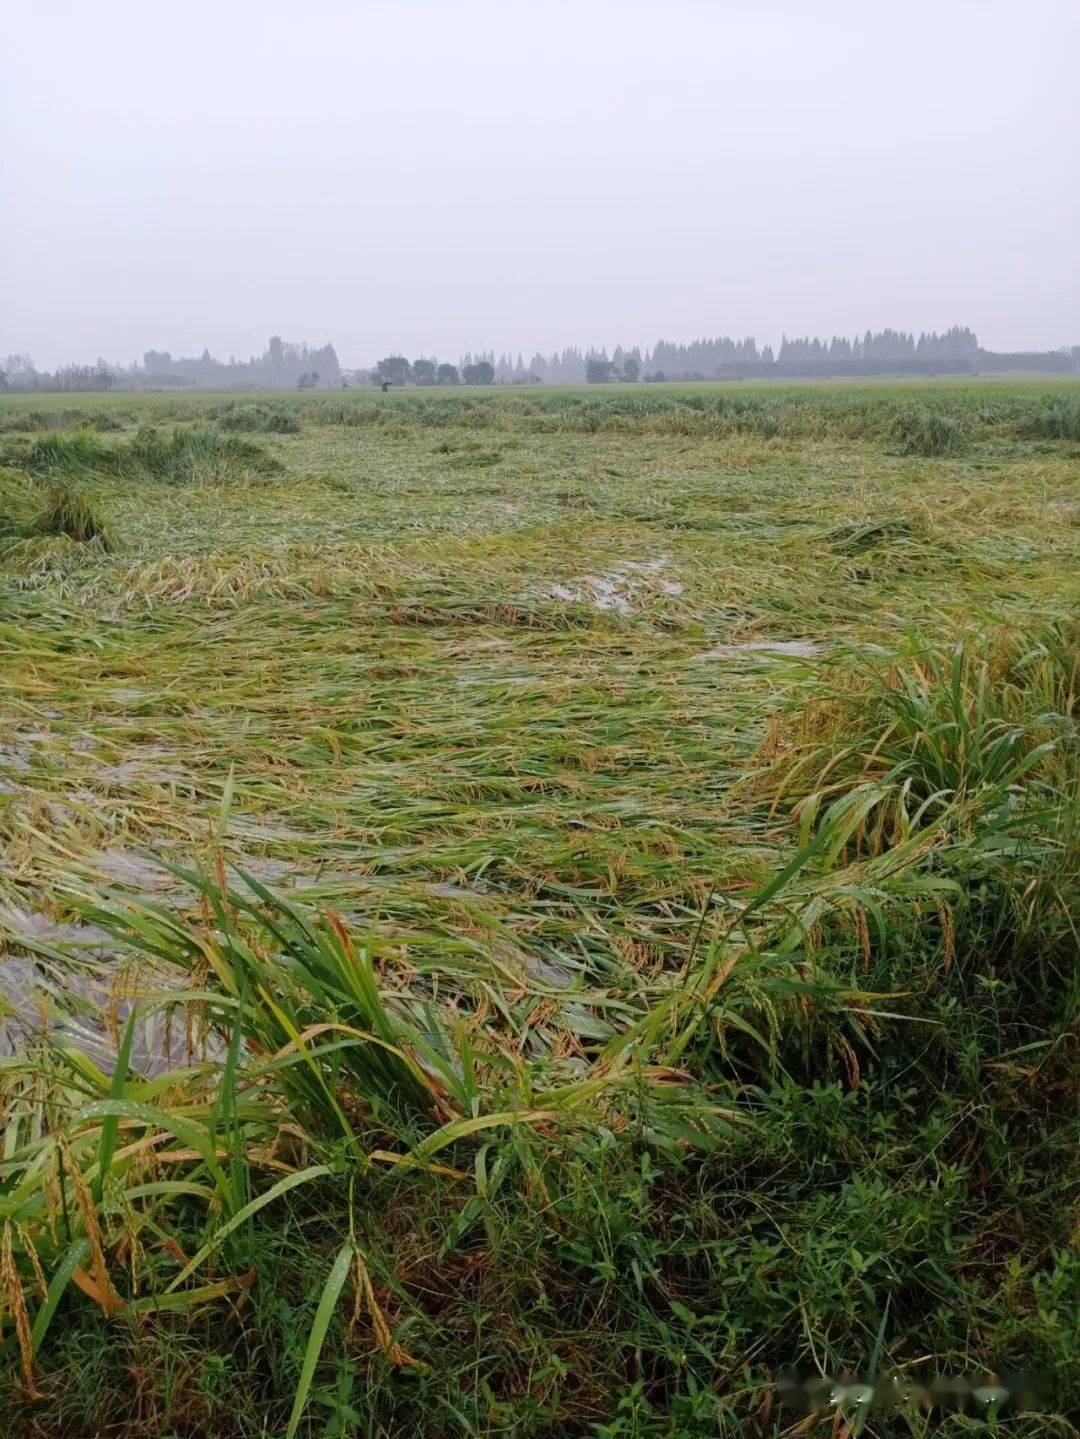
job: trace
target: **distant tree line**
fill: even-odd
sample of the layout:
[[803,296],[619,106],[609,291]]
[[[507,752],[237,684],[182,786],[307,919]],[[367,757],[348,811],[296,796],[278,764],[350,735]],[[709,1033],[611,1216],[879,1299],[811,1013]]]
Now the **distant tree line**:
[[919,335],[888,329],[852,337],[782,339],[778,352],[769,345],[759,348],[753,336],[737,339],[726,336],[699,339],[682,345],[659,339],[651,349],[615,347],[614,351],[566,349],[546,356],[537,352],[526,365],[522,355],[487,356],[494,364],[497,383],[525,383],[531,380],[552,383],[635,381],[683,378],[712,378],[722,375],[774,373],[795,366],[847,367],[849,371],[888,362],[942,362],[946,365],[973,365],[979,353],[977,338],[970,328],[957,326],[940,335],[934,332]]
[[847,338],[834,336],[828,343],[816,338],[793,339],[783,338],[777,357],[778,363],[808,361],[832,362],[852,360],[870,360],[957,359],[974,360],[979,348],[976,336],[970,328],[957,326],[940,335],[936,332],[922,333],[916,341],[914,334],[888,329],[875,333],[868,330],[862,337]]
[[133,380],[149,385],[179,384],[212,389],[242,388],[246,389],[337,387],[343,378],[337,355],[332,344],[312,348],[305,344],[287,343],[279,336],[272,336],[264,353],[241,362],[232,357],[227,363],[217,360],[205,349],[198,358],[173,357],[168,351],[149,350],[144,354],[140,374],[136,365]]
[[682,344],[659,340],[650,348],[566,349],[546,355],[538,352],[527,362],[522,353],[497,355],[492,351],[463,357],[462,370],[477,361],[491,366],[494,383],[506,385],[545,383],[603,383],[753,377],[843,376],[901,374],[972,373],[982,370],[1023,369],[1052,373],[1080,372],[1080,346],[1054,351],[1009,356],[1007,366],[992,352],[981,349],[971,327],[955,326],[945,331],[916,333],[889,329],[848,337],[783,337],[777,349],[767,344],[760,348],[753,336],[737,339],[723,335]]
[[494,382],[495,374],[494,366],[486,359],[473,360],[471,356],[466,356],[460,366],[427,358],[419,358],[410,363],[405,356],[389,356],[379,361],[366,376],[374,384],[403,386],[410,383],[420,386],[488,385]]
[[203,388],[212,390],[338,387],[344,379],[333,344],[313,348],[303,344],[289,344],[277,336],[271,338],[265,352],[248,360],[221,362],[204,350],[200,357],[175,357],[165,350],[148,350],[140,360],[123,367],[100,359],[93,365],[69,365],[58,368],[54,373],[39,372],[28,355],[11,355],[0,362],[0,389],[55,392],[175,388],[180,387]]
[[0,390],[27,390],[56,393],[105,391],[112,387],[113,376],[106,362],[100,359],[93,365],[70,365],[59,367],[54,373],[38,372],[29,356],[22,354],[13,354],[0,361]]
[[93,365],[67,365],[51,373],[39,372],[25,353],[0,359],[0,390],[79,391],[189,387],[212,389],[339,388],[353,382],[389,386],[524,385],[570,383],[626,383],[733,378],[840,377],[846,376],[964,374],[987,372],[1080,373],[1080,345],[1042,352],[995,353],[981,348],[972,329],[956,325],[944,332],[915,333],[888,329],[852,337],[783,337],[776,351],[770,344],[759,348],[754,338],[707,337],[682,344],[659,339],[651,349],[564,349],[545,356],[538,352],[526,363],[523,354],[466,353],[457,364],[426,357],[386,356],[369,369],[343,372],[332,343],[317,348],[272,337],[264,353],[246,361],[214,359],[205,349],[200,357],[175,357],[165,350],[150,350],[126,367],[99,360]]

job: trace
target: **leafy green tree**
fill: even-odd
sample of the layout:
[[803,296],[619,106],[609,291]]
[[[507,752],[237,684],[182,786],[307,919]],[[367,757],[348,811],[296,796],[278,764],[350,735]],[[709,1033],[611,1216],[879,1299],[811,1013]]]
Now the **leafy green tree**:
[[586,382],[591,383],[609,383],[613,379],[614,371],[614,366],[612,361],[605,358],[591,357],[586,364]]
[[489,385],[493,382],[495,373],[494,367],[490,362],[483,360],[464,366],[462,370],[462,377],[465,383],[471,385]]
[[636,382],[640,379],[641,367],[640,362],[636,355],[630,354],[624,358],[622,369],[622,378],[628,382]]
[[457,367],[449,363],[441,363],[438,367],[436,376],[437,384],[453,386],[460,384],[461,378]]
[[414,361],[411,368],[412,382],[417,385],[434,385],[436,381],[436,365],[434,361],[427,359],[419,358]]
[[407,359],[402,356],[389,356],[379,361],[373,370],[373,381],[377,384],[386,383],[400,385],[406,384],[410,378],[411,368]]

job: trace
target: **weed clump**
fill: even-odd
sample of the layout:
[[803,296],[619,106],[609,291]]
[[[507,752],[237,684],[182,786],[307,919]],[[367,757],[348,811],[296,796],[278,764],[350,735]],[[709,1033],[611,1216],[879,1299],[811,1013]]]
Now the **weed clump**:
[[215,426],[200,426],[188,429],[178,428],[166,434],[152,427],[141,427],[131,442],[122,460],[124,470],[141,478],[148,478],[175,485],[188,484],[216,484],[248,480],[258,481],[281,470],[281,464],[256,444],[231,434],[224,434]]
[[286,435],[300,434],[302,427],[297,417],[286,409],[266,404],[227,406],[215,419],[220,429],[228,432],[259,433]]
[[1026,409],[1016,424],[1021,438],[1080,441],[1080,399],[1070,396],[1058,396],[1037,408],[1033,407]]
[[858,836],[849,858],[866,852],[920,855],[923,841],[933,835],[934,874],[949,874],[957,898],[974,885],[985,906],[996,882],[1001,895],[1014,896],[1027,885],[1070,868],[1061,820],[1070,813],[1078,782],[1076,732],[1078,653],[1076,627],[1060,622],[1018,633],[978,635],[949,649],[920,644],[907,656],[887,664],[872,659],[861,675],[846,672],[842,688],[833,692],[819,680],[802,709],[800,737],[790,748],[776,747],[764,787],[774,807],[793,804],[806,835],[842,801],[859,807]]
[[52,473],[73,474],[84,472],[116,473],[118,454],[114,446],[100,440],[96,434],[85,425],[68,432],[54,432],[43,435],[32,444],[24,460],[25,466],[31,473],[39,475]]
[[258,482],[282,470],[281,463],[255,443],[224,431],[214,424],[162,431],[153,426],[142,426],[128,442],[105,442],[87,427],[48,433],[5,457],[36,476],[65,478],[93,474],[117,476],[136,480],[154,480],[169,484],[215,484],[233,482]]
[[122,426],[121,419],[114,414],[102,412],[98,413],[64,407],[51,410],[39,410],[16,412],[0,415],[0,433],[25,434],[43,433],[49,431],[85,428],[100,432],[121,430]]
[[967,437],[964,427],[956,418],[942,412],[919,409],[901,410],[896,416],[891,427],[890,438],[898,453],[907,456],[938,457],[959,453],[965,446]]
[[113,547],[107,526],[87,496],[79,490],[56,484],[47,493],[44,504],[29,526],[29,534],[35,536],[64,536],[78,543],[97,542],[106,552]]

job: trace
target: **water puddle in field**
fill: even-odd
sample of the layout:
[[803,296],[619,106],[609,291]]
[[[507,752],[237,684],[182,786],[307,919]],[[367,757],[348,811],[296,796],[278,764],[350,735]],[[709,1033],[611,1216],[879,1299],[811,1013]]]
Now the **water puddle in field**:
[[0,744],[0,794],[17,795],[23,793],[24,787],[16,777],[24,777],[31,771],[31,764],[28,745],[18,742]]
[[116,763],[95,766],[92,772],[95,779],[106,784],[126,786],[135,783],[176,786],[191,783],[191,778],[176,770],[166,769],[153,764],[148,765],[145,756]]
[[260,883],[267,886],[294,884],[297,877],[297,867],[295,861],[287,861],[268,856],[252,855],[239,857],[235,862],[236,866]]
[[546,592],[548,597],[568,602],[590,604],[594,609],[628,615],[636,605],[653,593],[675,598],[683,593],[683,584],[664,575],[670,564],[669,556],[659,556],[646,561],[626,561],[607,573],[590,574],[551,586]]
[[112,953],[112,940],[107,931],[95,925],[56,921],[38,912],[26,910],[14,905],[0,903],[0,942],[6,934],[17,943],[21,938],[52,947],[72,945],[91,953]]
[[819,657],[822,652],[821,646],[812,641],[801,639],[783,641],[758,641],[717,645],[694,656],[697,661],[718,658],[736,659],[748,656],[759,656],[764,659],[774,655],[808,659]]
[[564,969],[539,958],[531,957],[528,963],[528,973],[533,977],[552,988],[560,989],[567,989],[572,983],[572,976]]
[[92,865],[96,873],[107,880],[127,888],[137,889],[141,892],[167,890],[179,896],[187,892],[177,889],[175,877],[163,866],[149,857],[135,852],[117,849],[101,851],[95,854]]
[[228,837],[248,840],[276,842],[308,841],[314,838],[310,832],[267,820],[261,820],[233,813],[229,820]]
[[441,881],[428,883],[423,886],[428,893],[439,898],[474,903],[484,895],[491,893],[490,887],[482,880],[476,880],[463,885]]
[[665,574],[671,563],[670,557],[665,555],[643,562],[629,563],[624,567],[634,573],[650,577],[662,594],[673,597],[682,595],[684,587],[681,582],[667,578]]
[[32,770],[36,744],[49,737],[45,731],[14,734],[7,742],[0,744],[0,794],[21,794],[26,787],[18,781],[29,774]]
[[[123,960],[109,931],[89,923],[59,921],[12,905],[0,905],[0,1057],[15,1057],[44,1040],[74,1049],[90,1059],[107,1074],[112,1072],[124,1025],[134,1009],[138,1008],[132,1052],[132,1066],[141,1076],[154,1077],[191,1060],[184,1047],[184,1017],[177,1006],[147,1007],[146,1001],[185,984],[185,971],[161,962],[152,969]],[[129,861],[135,861],[140,876],[144,874],[139,856],[113,855],[118,869],[139,885]],[[39,944],[57,955],[3,953],[4,941],[12,950]],[[220,1053],[220,1046],[210,1039],[205,1053]]]
[[[165,963],[136,963],[107,929],[93,923],[58,918],[11,903],[0,903],[0,1058],[18,1057],[45,1043],[79,1052],[110,1075],[128,1018],[137,1010],[131,1067],[147,1079],[192,1062],[221,1057],[222,1041],[209,1034],[195,1057],[186,1050],[186,1013],[182,1005],[167,1003],[168,991],[184,988],[189,976],[183,968]],[[327,901],[361,932],[376,912],[408,930],[445,906],[485,904],[496,891],[483,877],[447,879],[348,873],[332,867],[320,872],[297,861],[249,854],[230,863],[230,883],[242,892],[244,885],[233,864],[283,895],[311,905],[316,912]],[[175,910],[192,909],[196,896],[151,855],[115,847],[87,854],[76,865],[77,872],[99,883],[130,891]],[[566,989],[574,982],[571,974],[557,965],[509,948],[502,957],[549,989]]]
[[[178,1006],[146,1008],[145,1001],[183,983],[183,973],[122,969],[115,959],[93,969],[63,969],[49,961],[10,956],[0,959],[0,1057],[14,1057],[45,1040],[85,1055],[107,1075],[113,1071],[123,1030],[134,1008],[139,1007],[131,1054],[132,1068],[145,1077],[153,1077],[192,1060],[185,1050],[185,1018]],[[220,1046],[210,1040],[205,1053],[220,1053]]]
[[[125,786],[135,783],[175,786],[191,782],[191,776],[174,767],[179,757],[175,751],[163,746],[134,744],[124,747],[123,758],[113,762],[96,761],[90,763],[90,773],[95,780],[111,785]],[[162,761],[173,761],[172,768]]]
[[109,688],[106,692],[110,699],[124,704],[137,703],[150,697],[153,692],[149,687],[134,685],[121,685]]
[[[370,877],[357,876],[334,870],[319,871],[303,866],[303,861],[279,859],[273,856],[255,855],[230,856],[229,867],[229,887],[241,893],[250,894],[249,889],[239,870],[259,884],[290,899],[302,894],[314,902],[327,890],[327,899],[370,889],[374,884]],[[319,895],[308,896],[308,891],[320,891]]]
[[[12,741],[0,745],[0,784],[8,775],[27,775],[38,757],[55,773],[72,754],[87,757],[82,761],[91,780],[111,785],[129,785],[137,782],[172,785],[188,782],[189,778],[176,769],[163,767],[162,761],[177,758],[174,752],[162,746],[133,746],[127,749],[125,758],[115,763],[99,761],[94,752],[97,746],[93,736],[79,735],[66,744],[63,736],[54,731],[36,730],[19,733]],[[92,803],[95,797],[84,791],[85,797]],[[54,747],[44,748],[51,740]]]

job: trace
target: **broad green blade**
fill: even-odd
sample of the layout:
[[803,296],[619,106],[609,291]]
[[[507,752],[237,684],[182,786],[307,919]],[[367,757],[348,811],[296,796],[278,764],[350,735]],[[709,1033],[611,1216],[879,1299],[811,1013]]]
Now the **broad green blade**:
[[343,1245],[336,1258],[323,1290],[307,1345],[301,1374],[285,1438],[294,1439],[307,1402],[315,1370],[336,1305],[347,1276],[354,1252],[351,1240]]

